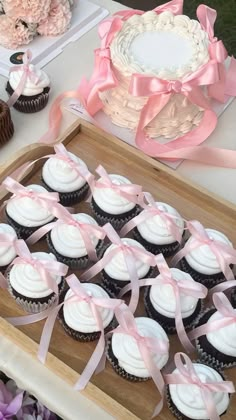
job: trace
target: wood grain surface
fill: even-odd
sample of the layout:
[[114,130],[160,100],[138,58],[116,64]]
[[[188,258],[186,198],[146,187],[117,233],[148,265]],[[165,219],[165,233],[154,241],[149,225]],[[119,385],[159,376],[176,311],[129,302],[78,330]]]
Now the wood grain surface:
[[[199,219],[206,227],[215,228],[226,234],[236,246],[236,232],[234,228],[235,222],[236,209],[234,205],[219,199],[206,191],[183,179],[170,169],[148,157],[144,157],[143,154],[102,131],[84,122],[74,126],[64,140],[68,150],[74,153],[84,160],[92,173],[100,163],[111,173],[116,173],[126,176],[133,182],[143,185],[144,190],[152,193],[156,200],[168,203],[176,208],[182,216],[188,219]],[[116,419],[133,419],[138,418],[144,420],[151,418],[152,412],[159,398],[158,393],[152,381],[134,384],[119,377],[108,363],[104,372],[92,378],[93,392],[89,386],[83,393],[103,407],[105,406]],[[58,367],[61,376],[74,381],[76,377],[75,372],[80,373],[85,366],[97,343],[78,343],[66,335],[58,320],[55,325],[50,346],[51,353],[75,371],[71,373],[71,369],[66,370],[64,364],[62,370],[57,366],[57,362],[53,357],[53,364],[48,357],[49,368],[57,372]],[[28,160],[32,160],[49,153],[51,149],[46,146],[35,146],[24,150],[18,156],[17,160],[1,168],[0,178],[2,179],[19,165]],[[23,311],[18,307],[6,291],[1,291],[0,300],[0,317],[22,315]],[[18,328],[38,344],[43,326],[43,321],[38,323]],[[224,418],[226,420],[236,420],[236,397],[232,396],[230,408]],[[41,168],[34,168],[33,173],[25,179],[25,183],[40,183]],[[176,336],[170,336],[171,361],[173,354],[183,349]],[[158,417],[162,420],[170,420],[174,418],[166,406]],[[90,212],[89,203],[83,203],[76,206],[77,212]],[[42,241],[30,249],[33,251],[38,250],[47,250],[46,242]],[[15,340],[11,329],[10,339],[18,345],[22,341],[24,336],[15,334]],[[236,381],[236,371],[232,369],[226,372],[228,378]],[[8,334],[5,322],[0,322],[0,334]],[[141,292],[140,303],[136,315],[144,315]],[[104,401],[102,395],[106,394],[121,405],[112,404],[112,400]],[[29,343],[25,347],[25,351],[30,351]],[[97,387],[105,394],[96,393]],[[169,370],[174,366],[170,361]],[[35,347],[31,357],[35,357]],[[127,410],[122,411],[122,406]],[[42,162],[36,166],[42,166]]]

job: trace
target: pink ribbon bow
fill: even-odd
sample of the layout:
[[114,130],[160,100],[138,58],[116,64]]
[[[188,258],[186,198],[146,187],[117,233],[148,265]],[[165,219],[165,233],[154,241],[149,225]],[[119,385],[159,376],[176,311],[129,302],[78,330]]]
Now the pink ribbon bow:
[[[155,8],[153,11],[159,14],[163,12],[168,11],[174,14],[175,15],[179,15],[183,13],[183,0],[173,0],[171,1],[166,3]],[[114,16],[118,16],[122,18],[125,22],[127,20],[134,15],[141,15],[145,13],[144,11],[140,10],[123,10],[125,11],[120,11],[114,14]]]
[[[15,195],[9,199],[9,200],[13,200],[16,198],[23,197],[27,197],[38,202],[41,206],[47,210],[48,210],[52,215],[56,207],[58,207],[59,197],[58,193],[50,192],[45,192],[41,193],[28,189],[10,177],[8,177],[2,182],[2,186],[8,191]],[[3,204],[5,205],[9,201],[8,200]]]
[[[165,260],[162,254],[159,254],[156,258],[157,267],[161,276],[161,277],[158,276],[155,278],[139,280],[139,286],[150,286],[162,284],[167,284],[171,286],[173,290],[175,297],[176,302],[175,319],[176,330],[179,338],[182,344],[186,351],[191,352],[195,351],[195,347],[191,343],[185,331],[181,311],[181,299],[180,301],[181,294],[201,299],[205,298],[208,292],[206,287],[196,282],[187,282],[183,280],[176,281],[173,277],[172,273]],[[128,285],[123,288],[119,294],[120,298],[130,290],[130,285]]]
[[153,417],[157,416],[160,412],[162,410],[163,404],[164,389],[165,385],[162,375],[158,367],[153,360],[153,356],[158,353],[159,354],[164,354],[168,353],[169,349],[169,345],[168,341],[158,339],[154,337],[144,336],[139,333],[135,320],[130,310],[126,306],[121,306],[116,313],[117,320],[119,325],[112,333],[124,334],[130,336],[134,338],[137,344],[140,353],[146,368],[154,382],[161,396],[161,401],[157,405],[154,410]]
[[232,306],[230,302],[227,298],[224,293],[220,292],[213,295],[213,302],[216,309],[222,316],[223,314],[223,319],[216,320],[208,322],[196,328],[189,333],[189,338],[191,341],[201,336],[218,330],[232,324],[235,324],[236,320],[236,310]]
[[144,204],[145,209],[137,216],[135,217],[125,225],[123,227],[120,232],[121,236],[125,236],[133,229],[141,224],[147,220],[156,216],[160,216],[160,217],[164,222],[167,226],[168,230],[175,240],[181,243],[182,237],[181,231],[176,222],[178,218],[175,216],[170,214],[163,209],[161,209],[160,204],[156,203],[151,194],[146,192],[144,195],[149,204],[149,205]]
[[76,276],[73,274],[65,279],[73,292],[73,296],[68,298],[58,306],[52,309],[44,326],[40,342],[38,355],[39,359],[42,363],[45,363],[46,357],[48,350],[51,336],[58,312],[62,306],[77,302],[78,303],[83,301],[88,303],[90,307],[98,328],[101,333],[97,346],[86,367],[81,375],[79,380],[75,385],[75,389],[80,390],[84,389],[89,381],[94,372],[98,373],[98,366],[99,368],[99,372],[104,369],[105,365],[104,348],[105,350],[105,338],[103,322],[99,311],[99,307],[116,311],[119,306],[124,302],[119,299],[103,298],[96,298],[87,293]]
[[24,89],[26,82],[28,78],[37,84],[39,80],[39,79],[34,72],[30,69],[30,65],[32,57],[32,54],[30,50],[27,50],[23,56],[23,65],[19,66],[14,66],[10,69],[10,73],[15,72],[21,71],[21,69],[23,73],[19,83],[16,89],[7,102],[7,103],[9,107],[13,106],[18,99],[21,95]]
[[196,221],[187,221],[187,227],[193,238],[193,240],[186,243],[184,248],[177,253],[172,260],[172,264],[175,265],[184,257],[195,249],[205,245],[209,246],[210,249],[215,256],[224,275],[227,280],[230,280],[234,278],[234,276],[230,266],[231,263],[236,263],[236,250],[230,246],[220,241],[211,238],[200,222]]
[[80,233],[84,242],[85,247],[87,251],[89,258],[93,261],[97,261],[97,256],[96,249],[93,244],[92,237],[97,237],[100,241],[104,239],[106,235],[102,227],[88,223],[84,223],[74,219],[72,215],[62,206],[58,206],[56,217],[59,219],[55,222],[50,223],[42,227],[32,234],[26,241],[28,245],[32,245],[39,241],[39,240],[56,226],[65,224],[67,225],[74,226]]
[[233,383],[229,381],[215,382],[211,382],[207,383],[202,381],[195,370],[193,365],[189,357],[183,353],[180,352],[175,354],[174,358],[176,367],[178,369],[178,373],[174,373],[165,375],[165,380],[166,384],[180,385],[181,384],[185,385],[196,386],[200,389],[203,401],[210,420],[220,420],[220,417],[217,411],[214,400],[213,401],[212,393],[218,392],[229,393],[234,393],[235,389]]
[[68,268],[66,265],[57,261],[49,260],[37,259],[33,257],[26,244],[23,240],[18,240],[16,244],[16,248],[18,256],[12,261],[11,266],[22,264],[27,264],[33,267],[40,275],[43,281],[47,284],[48,288],[58,295],[58,286],[55,279],[51,275],[51,274],[59,276],[64,276],[67,274]]
[[131,291],[131,297],[129,305],[130,310],[134,313],[137,307],[139,298],[139,280],[137,271],[136,266],[136,260],[140,260],[146,264],[151,266],[155,266],[155,259],[153,255],[145,250],[138,247],[129,245],[124,243],[110,224],[106,224],[103,228],[111,242],[116,245],[110,252],[103,256],[104,257],[88,270],[82,274],[81,279],[83,281],[89,281],[105,268],[107,264],[111,261],[113,257],[119,253],[122,253],[126,264],[129,275],[132,288]]
[[[165,157],[172,158],[171,153],[190,146],[192,147],[201,144],[210,134],[214,129],[217,123],[217,117],[215,113],[211,108],[209,101],[205,96],[202,87],[208,85],[216,83],[219,79],[218,64],[215,60],[212,60],[192,74],[184,76],[182,80],[177,80],[169,81],[152,76],[148,76],[140,74],[133,74],[129,90],[131,95],[138,97],[149,97],[141,112],[135,140],[137,146],[147,154],[151,156]],[[157,141],[145,136],[145,128],[161,111],[168,103],[173,95],[173,94],[180,93],[188,98],[188,100],[201,108],[205,111],[200,125],[195,129],[183,136],[166,144],[161,144]]]
[[142,194],[142,187],[138,185],[132,184],[122,184],[120,185],[112,182],[112,180],[109,176],[105,169],[105,168],[100,165],[97,167],[96,172],[100,175],[101,179],[94,181],[92,188],[91,186],[92,191],[94,191],[94,187],[99,188],[107,188],[111,189],[117,193],[119,195],[129,201],[138,204],[140,203],[140,197]]

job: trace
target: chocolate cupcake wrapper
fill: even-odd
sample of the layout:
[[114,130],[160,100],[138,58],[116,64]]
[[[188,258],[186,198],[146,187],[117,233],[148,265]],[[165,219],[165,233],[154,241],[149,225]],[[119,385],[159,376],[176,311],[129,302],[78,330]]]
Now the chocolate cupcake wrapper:
[[181,269],[191,275],[192,278],[196,281],[202,284],[209,289],[225,281],[225,278],[223,273],[218,273],[212,276],[202,275],[204,274],[199,273],[192,268],[187,262],[185,258],[184,258],[180,261],[180,265]]
[[[45,88],[43,92],[40,94],[33,97],[28,97],[21,95],[18,99],[14,104],[13,107],[20,112],[25,113],[35,113],[45,108],[48,102],[49,98],[49,96],[50,88]],[[13,92],[13,91],[8,81],[6,88],[7,93],[11,96]]]
[[[72,258],[66,257],[57,252],[53,245],[51,240],[50,233],[46,234],[46,239],[49,250],[55,255],[58,261],[63,263],[67,265],[70,268],[75,270],[84,269],[89,265],[91,261],[89,259],[88,255],[83,257],[77,258]],[[99,258],[101,251],[103,247],[103,241],[100,240],[96,248],[97,253],[98,257]]]
[[[175,318],[168,318],[161,314],[156,311],[151,305],[149,294],[150,287],[146,287],[145,289],[144,296],[144,302],[145,310],[149,318],[151,318],[157,321],[163,328],[168,334],[175,334],[177,333],[175,323]],[[183,318],[183,320],[186,333],[187,332],[191,330],[195,324],[196,319],[203,313],[203,309],[204,305],[203,301],[199,299],[197,306],[193,314],[187,318]]]
[[[63,193],[59,192],[60,202],[63,206],[71,206],[79,203],[85,199],[87,195],[89,190],[89,186],[88,183],[84,183],[86,184],[78,190],[71,192],[65,193],[64,191]],[[44,180],[42,176],[41,178],[41,182],[44,187],[50,192],[58,192],[54,190],[44,181]]]
[[168,257],[172,256],[176,253],[177,253],[180,248],[180,244],[177,241],[173,243],[165,245],[158,245],[152,244],[145,240],[140,234],[137,228],[135,228],[132,232],[134,239],[144,246],[145,249],[155,255],[157,255],[161,253],[165,256],[163,257]]
[[101,226],[105,225],[106,223],[110,223],[113,227],[115,230],[119,231],[126,223],[139,214],[141,210],[139,206],[137,204],[132,211],[128,212],[128,214],[126,217],[125,212],[123,215],[115,216],[104,213],[104,211],[102,214],[102,209],[99,213],[99,207],[95,205],[94,201],[92,199],[90,205],[96,220]]
[[[5,212],[5,216],[7,220],[8,223],[13,227],[16,232],[18,238],[26,240],[26,239],[39,229],[46,225],[43,225],[35,227],[28,227],[22,226],[15,221],[8,215],[6,211]],[[53,220],[48,223],[50,223],[54,222],[56,219],[55,217]],[[43,236],[40,240],[44,239],[44,236]]]
[[14,126],[12,121],[9,107],[4,101],[0,100],[0,146],[1,146],[8,142],[12,137],[14,133]]
[[119,367],[118,361],[114,355],[112,349],[111,342],[111,338],[108,338],[105,351],[107,359],[108,359],[116,373],[123,378],[132,382],[145,382],[149,380],[151,378],[149,377],[141,378],[134,375],[132,375],[127,372],[120,366]]

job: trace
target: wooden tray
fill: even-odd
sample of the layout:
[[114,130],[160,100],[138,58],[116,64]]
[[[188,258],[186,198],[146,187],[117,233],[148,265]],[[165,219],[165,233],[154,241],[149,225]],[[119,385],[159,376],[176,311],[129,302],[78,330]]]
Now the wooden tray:
[[[143,186],[145,191],[150,191],[157,200],[166,202],[178,209],[182,216],[188,219],[197,219],[207,227],[217,229],[225,233],[236,246],[236,234],[235,225],[236,207],[181,178],[175,172],[115,138],[83,121],[77,122],[62,140],[69,150],[82,158],[87,164],[91,171],[95,170],[98,164],[102,164],[109,173],[119,173],[127,177],[132,181]],[[117,375],[107,362],[107,367],[103,373],[93,377],[92,382],[83,393],[117,419],[138,419],[146,420],[150,418],[158,398],[158,393],[152,381],[134,384],[123,379]],[[45,366],[69,384],[75,383],[94,349],[96,343],[78,343],[66,335],[62,327],[56,321],[50,347],[50,353]],[[36,359],[37,347],[41,334],[43,322],[22,327],[18,329],[9,326],[6,321],[0,320],[0,334],[7,338],[17,347]],[[0,181],[25,162],[48,154],[52,151],[50,146],[33,145],[24,149],[10,162],[0,168]],[[6,291],[1,291],[0,300],[0,316],[4,317],[22,315],[23,311],[18,307]],[[30,183],[40,183],[40,169],[44,161],[42,159],[24,179],[25,184]],[[232,420],[236,418],[236,397],[233,396],[229,410],[225,416],[225,420]],[[177,338],[174,336],[170,338],[172,356],[176,351],[182,350]],[[159,417],[163,420],[170,420],[174,418],[165,407]],[[89,206],[86,202],[77,206],[78,211],[89,211]],[[45,249],[47,245],[43,242],[31,248],[33,251]],[[227,377],[236,381],[236,372],[231,369],[227,371]],[[140,304],[137,313],[139,315],[144,314],[142,304]],[[71,420],[78,419],[67,416]]]

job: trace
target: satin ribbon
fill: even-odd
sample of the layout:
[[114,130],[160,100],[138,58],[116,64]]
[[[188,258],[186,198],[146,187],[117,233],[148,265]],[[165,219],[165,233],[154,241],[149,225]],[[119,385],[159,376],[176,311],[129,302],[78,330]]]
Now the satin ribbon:
[[166,354],[169,349],[169,345],[167,341],[156,339],[158,338],[144,336],[139,333],[135,320],[131,312],[127,307],[122,306],[117,309],[116,315],[119,326],[111,333],[124,334],[133,337],[137,344],[140,353],[146,368],[154,382],[161,396],[161,401],[156,405],[152,418],[158,415],[162,409],[163,405],[164,390],[165,384],[161,373],[158,367],[153,360],[153,356],[158,353],[159,354]]
[[94,352],[80,377],[79,381],[75,385],[75,389],[80,390],[84,389],[95,371],[102,360],[105,361],[104,357],[105,341],[104,328],[102,318],[99,311],[99,308],[104,308],[112,310],[115,312],[118,307],[124,302],[119,299],[103,298],[96,298],[87,293],[76,276],[72,273],[66,280],[71,290],[73,291],[74,295],[66,300],[56,307],[52,309],[44,326],[40,342],[38,356],[41,362],[45,363],[46,358],[53,329],[58,312],[63,305],[69,305],[70,303],[81,302],[86,302],[90,307],[98,328],[101,333],[98,343]]
[[209,383],[201,381],[201,379],[198,375],[194,368],[194,366],[188,356],[181,352],[175,354],[174,358],[176,367],[178,369],[178,373],[174,373],[165,375],[165,380],[166,384],[171,385],[180,385],[180,384],[192,386],[196,386],[200,389],[202,398],[208,415],[210,420],[220,420],[220,417],[217,411],[215,403],[212,396],[212,393],[220,392],[227,393],[234,393],[235,389],[233,383],[229,381],[215,382],[209,382]]
[[106,267],[115,255],[122,253],[126,264],[129,275],[132,288],[131,291],[131,296],[129,306],[130,310],[134,313],[137,307],[139,299],[139,280],[136,265],[136,261],[137,259],[151,266],[155,266],[155,260],[153,255],[147,251],[135,246],[133,246],[123,243],[121,239],[113,228],[110,224],[106,224],[103,228],[111,242],[117,246],[109,252],[99,261],[88,270],[82,274],[80,278],[82,282],[91,280],[93,278]]
[[113,183],[112,179],[109,176],[105,169],[105,168],[100,165],[99,165],[95,172],[102,178],[98,180],[94,180],[94,184],[90,187],[93,193],[95,187],[99,189],[105,189],[107,188],[112,190],[120,196],[133,203],[138,204],[140,203],[140,195],[142,195],[142,187],[138,185],[132,184],[119,184]]
[[10,73],[22,71],[22,76],[17,87],[7,102],[7,103],[9,107],[13,106],[18,99],[21,95],[23,91],[28,78],[33,81],[36,85],[38,83],[39,79],[34,72],[30,69],[30,65],[32,57],[32,54],[30,50],[28,50],[24,53],[23,57],[22,62],[23,60],[23,65],[19,66],[14,66],[10,69]]
[[10,265],[11,266],[22,264],[25,265],[29,265],[36,270],[39,274],[42,280],[46,283],[48,288],[58,295],[58,286],[55,279],[51,275],[51,274],[63,277],[67,274],[68,268],[66,265],[57,261],[49,260],[37,259],[33,257],[26,244],[23,240],[18,240],[16,244],[16,249],[18,256],[13,261]]
[[155,201],[150,193],[144,193],[144,195],[149,204],[148,206],[144,204],[145,208],[139,215],[135,217],[124,225],[120,232],[120,236],[125,236],[132,230],[136,227],[143,223],[150,218],[154,218],[155,216],[159,216],[167,226],[169,232],[177,242],[181,243],[182,239],[181,231],[176,223],[178,219],[176,216],[170,214],[166,211],[157,203]]
[[97,257],[96,248],[93,243],[92,237],[97,237],[100,241],[104,239],[106,235],[102,227],[88,223],[84,223],[74,219],[72,215],[62,206],[57,208],[57,216],[55,216],[59,219],[55,222],[50,223],[45,225],[32,234],[26,241],[28,245],[32,245],[39,241],[41,238],[54,228],[61,225],[65,225],[74,226],[80,233],[86,249],[87,253],[89,257],[92,261],[97,261]]
[[227,280],[231,280],[234,276],[230,266],[231,263],[236,263],[236,250],[230,246],[220,241],[211,238],[200,222],[196,221],[187,221],[187,227],[193,238],[193,240],[190,244],[189,240],[182,249],[173,257],[172,262],[174,267],[181,259],[194,250],[202,246],[207,245],[215,256],[224,275]]
[[232,288],[236,287],[236,280],[234,279],[232,280],[228,280],[227,282],[223,282],[210,289],[209,294],[210,298],[211,297],[216,293],[220,292],[224,292]]
[[10,177],[8,177],[2,182],[1,186],[5,188],[8,191],[15,195],[8,200],[4,202],[4,207],[9,200],[13,200],[20,197],[27,197],[38,202],[41,206],[47,210],[53,215],[55,210],[59,205],[59,194],[55,192],[45,192],[41,193],[28,189]]
[[[162,284],[166,284],[171,286],[175,296],[176,305],[175,316],[175,320],[176,330],[179,338],[182,344],[186,351],[191,352],[195,351],[195,347],[191,343],[185,331],[181,311],[181,294],[197,298],[202,299],[206,297],[208,292],[207,288],[199,283],[195,282],[186,282],[184,279],[176,281],[173,277],[172,273],[165,260],[162,254],[159,254],[156,258],[157,267],[161,276],[162,277],[158,278],[159,276],[155,278],[139,280],[139,286],[153,286]],[[130,285],[128,285],[123,288],[119,294],[120,298],[126,294],[130,289]]]
[[[163,12],[168,11],[175,15],[181,15],[183,12],[183,0],[173,0],[169,2],[168,2],[153,9],[153,11],[159,14]],[[122,18],[122,20],[126,21],[127,20],[134,15],[141,15],[145,13],[144,11],[135,9],[133,10],[128,10],[120,11],[114,14],[114,16],[118,16]]]
[[220,292],[213,295],[213,302],[216,309],[224,318],[218,320],[210,321],[198,327],[197,327],[188,334],[190,341],[194,340],[199,337],[213,332],[230,325],[236,323],[236,310],[232,306],[230,302],[227,298],[224,293]]
[[[217,11],[205,5],[200,5],[197,10],[197,16],[200,23],[204,31],[206,31],[208,34],[210,42],[209,48],[209,52],[211,59],[215,59],[218,63],[219,75],[219,81],[212,85],[208,86],[208,95],[213,98],[223,103],[228,99],[227,95],[230,96],[236,96],[236,84],[235,80],[236,68],[236,61],[232,56],[229,68],[227,72],[224,63],[228,55],[228,54],[221,40],[214,36],[214,26],[217,16]],[[226,82],[229,78],[230,84]]]

